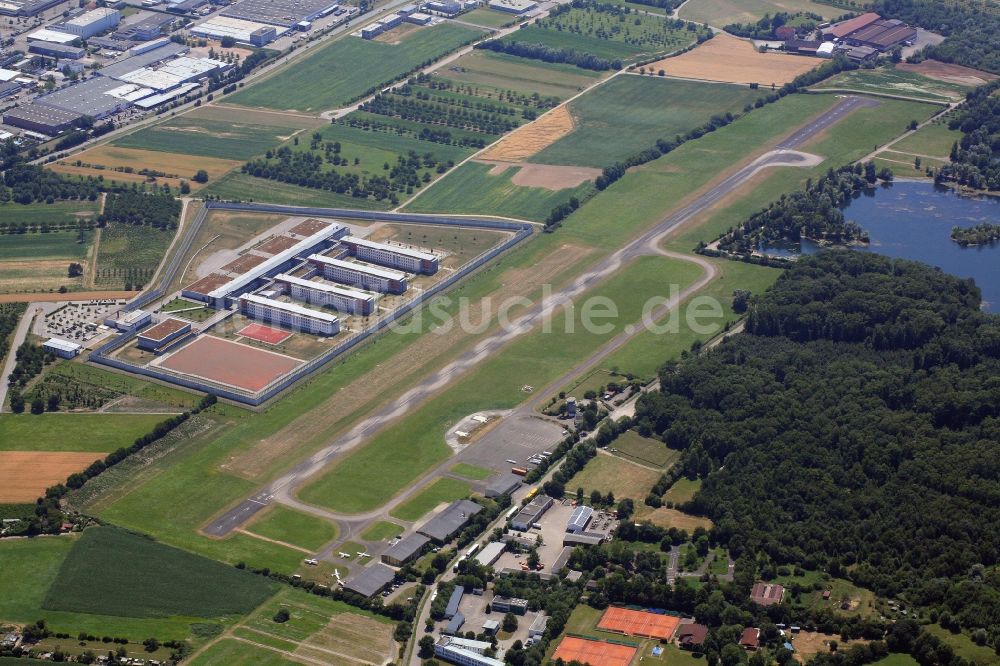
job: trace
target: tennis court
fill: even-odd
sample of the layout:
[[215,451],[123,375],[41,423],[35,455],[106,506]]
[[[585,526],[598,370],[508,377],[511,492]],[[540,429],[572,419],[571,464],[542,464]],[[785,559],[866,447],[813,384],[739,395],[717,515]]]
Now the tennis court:
[[274,345],[279,344],[291,337],[292,333],[260,324],[256,323],[252,323],[239,330],[236,335],[250,338],[268,344]]
[[597,629],[631,635],[666,640],[672,637],[681,620],[677,617],[649,612],[617,607],[609,607],[602,616],[597,626]]
[[560,659],[567,663],[574,661],[590,664],[594,666],[628,666],[638,650],[634,647],[584,639],[571,636],[567,636],[563,638],[553,656],[553,660]]

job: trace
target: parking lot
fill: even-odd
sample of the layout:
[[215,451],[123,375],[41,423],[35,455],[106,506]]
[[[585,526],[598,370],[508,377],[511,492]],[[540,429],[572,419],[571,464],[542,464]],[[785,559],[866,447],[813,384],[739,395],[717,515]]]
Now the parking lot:
[[103,320],[111,313],[120,308],[125,302],[112,300],[101,300],[85,302],[72,302],[47,314],[44,319],[44,335],[83,344],[98,336],[106,333],[107,329],[103,324]]

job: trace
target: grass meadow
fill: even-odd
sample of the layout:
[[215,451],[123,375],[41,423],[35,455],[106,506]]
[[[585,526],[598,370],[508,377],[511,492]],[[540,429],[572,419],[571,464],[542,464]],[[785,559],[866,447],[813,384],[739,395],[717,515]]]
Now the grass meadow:
[[585,497],[595,490],[605,495],[611,491],[616,499],[631,498],[636,504],[640,504],[660,477],[662,472],[641,466],[618,457],[599,453],[593,458],[572,478],[565,484],[568,492],[574,492],[579,488],[583,488]]
[[410,499],[390,511],[390,516],[403,520],[412,521],[419,520],[439,504],[467,497],[471,491],[470,486],[466,483],[447,477],[441,477],[422,489]]
[[[11,202],[0,204],[0,226],[6,223],[14,223],[39,224],[45,222],[53,223],[76,222],[83,218],[91,218],[97,216],[98,206],[98,201],[74,200],[68,201],[56,201],[50,204],[46,203],[19,204]],[[10,239],[5,236],[3,246]]]
[[168,416],[153,414],[98,414],[76,413],[47,413],[38,415],[20,414],[0,414],[0,451],[31,451],[104,452],[130,446],[135,439],[151,431],[156,424],[164,420]]
[[84,232],[84,242],[80,242],[79,233],[75,230],[68,231],[32,232],[21,234],[8,234],[0,235],[0,268],[3,261],[48,260],[63,260],[67,262],[84,260],[95,233],[90,230]]
[[338,531],[334,524],[323,519],[278,505],[269,509],[263,517],[257,519],[247,527],[248,531],[258,535],[315,551],[336,538]]
[[476,50],[461,57],[450,66],[435,72],[436,76],[471,85],[483,85],[497,88],[557,97],[564,99],[573,96],[602,78],[604,74],[566,64],[545,62],[481,50]]
[[245,160],[263,153],[279,144],[296,131],[291,127],[238,122],[239,115],[236,111],[233,122],[195,117],[190,114],[181,115],[166,122],[142,129],[114,141],[115,146],[238,160]]
[[466,463],[459,463],[450,468],[450,473],[472,480],[484,480],[490,477],[494,472],[490,469],[473,465]]
[[[658,138],[671,139],[703,125],[715,114],[736,113],[759,98],[760,93],[747,87],[629,75],[620,75],[571,102],[569,108],[576,125],[573,131],[528,159],[533,163],[586,166],[602,168],[654,145]],[[606,140],[613,134],[615,141]]]
[[885,66],[874,69],[860,69],[840,73],[818,84],[817,89],[831,88],[838,89],[847,89],[864,93],[879,93],[911,97],[944,103],[960,101],[972,87],[930,78],[915,72],[908,72]]
[[664,469],[673,464],[679,456],[679,452],[668,448],[662,441],[643,437],[631,429],[617,437],[612,446],[617,449],[616,455],[644,465],[650,465]]
[[227,98],[227,103],[251,107],[315,112],[339,107],[363,95],[372,88],[389,82],[428,61],[434,60],[457,48],[464,43],[482,36],[481,31],[452,24],[440,24],[411,32],[398,45],[350,36],[330,42],[289,67],[282,68],[259,82],[243,89]]
[[378,521],[370,526],[361,534],[361,538],[366,541],[375,542],[386,540],[398,536],[404,532],[404,528],[394,523],[386,521]]
[[253,644],[230,638],[226,638],[214,643],[187,663],[194,666],[300,666],[301,662],[286,658],[280,653],[263,646]]
[[960,130],[951,130],[944,122],[934,122],[919,129],[911,135],[892,145],[894,151],[924,155],[939,156],[943,159],[947,159],[954,143],[960,141],[963,135]]

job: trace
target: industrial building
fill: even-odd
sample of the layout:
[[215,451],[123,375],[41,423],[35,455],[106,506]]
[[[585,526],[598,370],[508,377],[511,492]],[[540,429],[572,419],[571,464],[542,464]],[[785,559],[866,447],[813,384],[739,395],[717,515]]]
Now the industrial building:
[[0,3],[0,14],[19,17],[30,16],[34,16],[61,3],[64,0],[2,0]]
[[430,538],[418,533],[412,533],[398,541],[381,555],[381,560],[385,563],[394,566],[402,566],[407,563],[420,556],[425,548],[430,542]]
[[20,83],[13,81],[0,82],[0,100],[18,92],[22,87]]
[[434,20],[432,15],[421,12],[417,12],[405,16],[404,21],[410,23],[418,25],[428,25]]
[[144,44],[138,51],[136,46],[130,52],[129,56],[106,65],[97,72],[100,76],[117,79],[129,73],[185,53],[190,50],[187,46],[164,39],[163,41],[157,40],[148,44]]
[[511,495],[522,485],[523,478],[510,472],[506,472],[497,479],[491,482],[484,491],[485,497],[490,498],[498,497],[502,495]]
[[3,118],[4,124],[39,133],[49,136],[54,136],[71,128],[82,118],[82,114],[69,112],[35,103],[5,111]]
[[516,514],[511,522],[511,528],[520,531],[526,531],[530,529],[553,504],[553,499],[545,495],[539,495],[535,497]]
[[274,324],[317,335],[328,336],[336,335],[340,329],[339,319],[333,315],[308,308],[292,303],[288,303],[253,294],[245,294],[239,298],[240,312],[247,318]]
[[127,25],[121,25],[111,36],[117,39],[129,41],[146,42],[159,38],[168,31],[170,24],[176,19],[159,14],[149,14],[137,22]]
[[240,0],[221,12],[222,16],[289,28],[302,21],[311,21],[329,14],[339,9],[339,0]]
[[36,104],[52,107],[90,117],[97,121],[125,110],[132,105],[129,101],[116,97],[108,92],[121,87],[121,82],[103,77],[94,77],[36,98]]
[[63,58],[75,60],[82,58],[87,54],[84,48],[71,45],[45,41],[31,41],[28,45],[29,52],[38,55],[55,58]]
[[461,612],[457,612],[451,617],[446,626],[441,632],[443,635],[450,636],[454,636],[459,634],[465,622],[465,616]]
[[453,537],[467,524],[471,517],[483,510],[482,506],[470,500],[457,500],[431,519],[416,531],[439,543],[445,543]]
[[848,46],[870,48],[878,52],[886,51],[896,46],[906,43],[911,43],[917,39],[917,30],[898,19],[883,19],[878,13],[869,12],[859,16],[837,23],[823,30],[823,36],[827,39],[837,40]]
[[53,28],[41,28],[30,33],[26,36],[26,40],[29,44],[36,41],[48,42],[62,44],[68,44],[79,39],[78,36]]
[[507,545],[504,542],[496,541],[490,543],[483,547],[475,557],[476,562],[484,566],[492,566],[503,553]]
[[284,293],[289,295],[294,299],[304,301],[310,304],[331,307],[337,310],[352,314],[366,316],[371,314],[375,310],[376,299],[372,294],[343,287],[328,283],[303,279],[287,274],[280,274],[274,277],[274,285]]
[[191,34],[195,36],[219,40],[229,37],[240,43],[261,47],[275,40],[279,36],[287,32],[287,28],[276,29],[274,26],[246,20],[223,14],[190,29]]
[[600,545],[605,539],[605,535],[600,533],[590,533],[586,532],[574,533],[567,532],[563,539],[563,545],[571,547],[579,545],[588,546]]
[[593,517],[593,509],[588,506],[580,505],[574,509],[568,522],[566,528],[566,532],[575,534],[583,532]]
[[530,626],[528,632],[528,636],[529,640],[538,640],[542,638],[549,619],[548,615],[539,614],[534,620]]
[[80,354],[82,349],[82,345],[56,338],[52,338],[43,343],[43,349],[47,352],[52,353],[59,357],[68,359],[76,356]]
[[488,5],[491,9],[517,15],[523,15],[537,8],[537,3],[532,0],[489,0]]
[[463,9],[463,4],[455,0],[431,0],[425,3],[424,7],[426,10],[441,14],[450,17],[459,14]]
[[351,236],[343,237],[341,242],[348,250],[350,254],[361,260],[409,272],[431,275],[437,272],[439,265],[439,259],[437,255]]
[[505,666],[505,662],[499,659],[485,656],[485,651],[493,647],[490,642],[471,640],[453,636],[444,636],[435,644],[434,651],[435,656],[458,666]]
[[407,290],[406,274],[402,272],[378,267],[366,264],[349,262],[319,254],[309,256],[309,262],[321,269],[323,278],[382,293],[401,294]]
[[117,26],[121,20],[121,13],[113,9],[103,7],[89,11],[70,19],[57,27],[60,30],[84,39],[97,35]]
[[366,568],[360,573],[344,582],[344,589],[368,598],[382,591],[395,579],[396,572],[385,564],[377,563]]
[[450,620],[459,614],[459,608],[464,595],[464,589],[462,585],[456,585],[453,590],[445,609],[444,614],[444,618]]
[[506,613],[510,613],[522,616],[526,614],[528,605],[528,600],[503,596],[495,596],[490,603],[492,610],[497,612]]
[[159,352],[191,331],[191,323],[172,318],[168,318],[148,328],[137,337],[137,346],[141,349],[155,352]]
[[121,314],[115,318],[110,318],[105,320],[105,324],[123,332],[131,332],[139,330],[147,325],[151,322],[152,317],[151,313],[141,310],[133,310]]

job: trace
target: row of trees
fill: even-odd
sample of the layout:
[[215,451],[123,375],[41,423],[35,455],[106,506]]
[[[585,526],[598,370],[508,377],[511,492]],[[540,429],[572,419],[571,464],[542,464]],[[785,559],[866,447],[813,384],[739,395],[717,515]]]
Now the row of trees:
[[56,200],[77,200],[81,199],[96,200],[100,190],[98,182],[89,179],[85,180],[70,179],[37,165],[23,164],[14,164],[3,173],[3,187],[0,187],[0,202],[14,202],[24,204],[39,202],[51,203]]
[[552,63],[564,63],[595,71],[602,71],[622,69],[623,64],[620,59],[612,59],[602,58],[589,53],[568,49],[552,47],[543,44],[527,42],[520,42],[514,39],[504,39],[502,40],[490,40],[476,44],[474,48],[487,50]]
[[363,111],[414,122],[443,126],[493,135],[503,134],[517,128],[521,121],[516,117],[508,114],[505,107],[502,111],[477,110],[445,102],[431,101],[403,93],[393,92],[378,94],[359,108]]
[[104,209],[98,219],[99,224],[114,223],[137,225],[147,225],[161,229],[172,229],[177,227],[182,207],[181,202],[169,194],[129,190],[118,193],[109,193],[106,197]]
[[397,123],[376,121],[367,116],[356,114],[350,114],[343,119],[335,122],[342,122],[348,126],[370,131],[388,132],[393,134],[410,136],[418,139],[440,144],[477,148],[484,148],[487,144],[487,137],[479,138],[463,134],[455,136],[446,128],[431,127],[425,126],[416,131],[409,127]]

